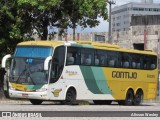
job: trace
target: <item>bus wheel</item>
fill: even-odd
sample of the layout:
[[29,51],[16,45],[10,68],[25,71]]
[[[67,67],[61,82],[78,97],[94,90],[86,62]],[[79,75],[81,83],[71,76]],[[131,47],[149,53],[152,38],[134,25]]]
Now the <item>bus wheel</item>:
[[134,97],[133,104],[136,105],[140,105],[140,104],[143,99],[143,92],[141,91],[137,91],[135,96]]
[[127,95],[126,93],[126,98],[124,102],[124,106],[125,105],[129,106],[133,104],[133,101],[134,95],[132,91],[133,90],[128,90]]
[[99,105],[110,105],[112,102],[112,100],[93,100],[94,104]]
[[70,88],[67,92],[66,94],[66,98],[64,102],[64,104],[69,105],[75,105],[76,103],[76,93],[74,89]]
[[124,105],[131,106],[133,104],[133,100],[134,96],[132,90],[128,90],[128,92],[127,92],[125,100],[119,100],[118,103],[120,105]]
[[40,105],[43,101],[42,100],[30,99],[30,102],[34,105]]

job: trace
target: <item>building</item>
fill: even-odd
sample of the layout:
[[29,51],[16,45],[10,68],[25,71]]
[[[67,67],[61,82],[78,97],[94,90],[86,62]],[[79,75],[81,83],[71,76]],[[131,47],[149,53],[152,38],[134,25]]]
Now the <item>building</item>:
[[119,6],[114,7],[112,10],[111,15],[111,27],[112,33],[117,32],[128,31],[130,29],[131,17],[134,16],[138,16],[143,15],[141,16],[148,15],[160,15],[160,4],[154,3],[153,4],[153,0],[142,0],[140,1],[142,2],[138,3],[133,2]]
[[112,39],[114,43],[116,42],[118,44],[122,47],[132,49],[137,49],[142,50],[147,49],[152,50],[160,54],[160,15],[146,15],[142,16],[132,16],[131,19],[130,27],[128,31],[126,31],[114,32],[112,35]]
[[[82,40],[87,41],[85,40],[91,41],[104,43],[108,43],[108,32],[83,32],[79,33],[76,33],[75,35],[75,39],[78,40]],[[48,37],[48,40],[52,40],[52,41],[56,40],[65,41],[73,41],[73,34],[71,33],[67,33],[64,35],[60,36],[57,34],[50,35],[49,33]],[[37,35],[39,34],[35,34],[31,37],[33,37],[33,39],[38,40],[40,40],[39,36]]]
[[131,27],[130,26],[132,34],[133,47],[136,49],[140,49],[139,47],[141,46],[142,49],[142,46],[144,46],[144,49],[150,49],[160,54],[159,49],[160,51],[159,47],[160,33],[160,15],[146,15],[148,16],[144,15],[146,16],[132,16]]

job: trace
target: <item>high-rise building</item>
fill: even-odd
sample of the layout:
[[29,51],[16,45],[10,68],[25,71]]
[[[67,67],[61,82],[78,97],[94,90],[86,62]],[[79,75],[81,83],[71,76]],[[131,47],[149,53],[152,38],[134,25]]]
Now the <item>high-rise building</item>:
[[111,17],[111,25],[112,33],[117,32],[124,31],[128,31],[130,27],[131,20],[131,16],[138,16],[143,15],[141,16],[148,15],[160,15],[160,4],[154,3],[153,4],[153,0],[140,0],[142,1],[138,3],[134,2],[130,2],[130,3],[119,6],[115,6],[117,7],[112,8]]

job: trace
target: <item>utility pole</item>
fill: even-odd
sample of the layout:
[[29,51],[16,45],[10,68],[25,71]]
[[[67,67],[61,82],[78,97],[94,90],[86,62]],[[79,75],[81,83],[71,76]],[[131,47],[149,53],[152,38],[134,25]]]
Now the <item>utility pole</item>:
[[109,5],[109,27],[108,38],[108,42],[111,43],[112,43],[111,29],[111,5],[116,3],[112,0],[107,0],[107,2]]
[[146,14],[144,17],[144,50],[147,50],[148,49],[147,36],[147,31],[148,19]]

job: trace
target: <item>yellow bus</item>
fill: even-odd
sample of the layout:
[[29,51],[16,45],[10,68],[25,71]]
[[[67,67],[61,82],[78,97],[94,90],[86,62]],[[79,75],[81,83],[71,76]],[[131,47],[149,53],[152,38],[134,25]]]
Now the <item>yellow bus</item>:
[[24,98],[30,100],[31,103],[35,105],[40,104],[45,100],[60,101],[65,104],[75,104],[79,100],[92,100],[96,104],[111,104],[112,101],[116,101],[120,104],[127,105],[139,105],[143,99],[153,99],[156,97],[158,77],[157,58],[157,54],[151,51],[142,51],[125,49],[121,48],[117,45],[112,45],[108,44],[85,41],[68,42],[52,41],[30,41],[24,42],[18,44],[14,53],[14,55],[6,55],[2,60],[2,67],[5,68],[6,66],[6,61],[11,57],[11,62],[10,69],[8,73],[9,88],[9,96],[15,98]]

